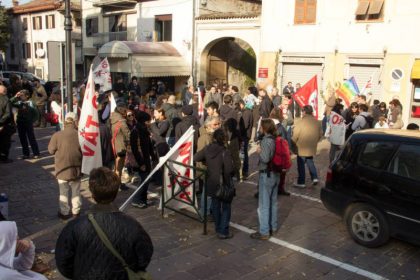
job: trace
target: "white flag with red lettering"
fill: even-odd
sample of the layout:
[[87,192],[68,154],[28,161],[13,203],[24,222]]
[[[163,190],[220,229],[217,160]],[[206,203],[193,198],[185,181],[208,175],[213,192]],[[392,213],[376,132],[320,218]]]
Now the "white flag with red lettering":
[[202,95],[199,87],[197,91],[198,97],[198,113],[200,124],[203,125],[204,121],[204,107]]
[[79,133],[79,143],[83,154],[82,169],[82,173],[89,174],[92,169],[102,166],[101,143],[100,139],[99,122],[97,105],[94,85],[93,72],[91,67],[87,83],[81,112],[80,116],[78,129]]
[[104,58],[98,66],[94,69],[93,73],[94,79],[94,83],[100,85],[100,93],[112,89],[112,81],[111,77],[110,68],[107,58]]

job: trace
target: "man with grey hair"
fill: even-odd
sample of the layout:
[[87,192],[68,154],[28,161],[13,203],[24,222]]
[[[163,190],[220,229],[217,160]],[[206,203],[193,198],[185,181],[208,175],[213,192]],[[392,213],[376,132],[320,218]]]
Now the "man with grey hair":
[[[78,139],[78,132],[76,126],[76,114],[72,112],[68,112],[65,117],[64,130],[54,133],[49,143],[48,148],[49,153],[55,156],[55,175],[58,181],[60,197],[59,198],[59,208],[58,217],[64,220],[66,220],[74,216],[78,216],[80,214],[81,204],[80,187],[81,183],[81,176],[82,154]],[[71,191],[71,197],[72,211],[70,211],[68,191]]]
[[13,122],[12,110],[11,109],[11,104],[7,96],[7,89],[4,85],[0,85],[0,163],[9,163],[13,161],[8,158],[11,144],[11,137],[15,129]]

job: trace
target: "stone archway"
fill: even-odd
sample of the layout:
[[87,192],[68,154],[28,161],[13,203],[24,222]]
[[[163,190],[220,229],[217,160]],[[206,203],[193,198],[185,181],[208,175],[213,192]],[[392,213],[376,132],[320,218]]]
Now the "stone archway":
[[256,53],[250,44],[241,39],[233,37],[223,37],[208,43],[201,54],[201,59],[200,76],[206,85],[216,83],[220,86],[224,83],[237,86],[241,91],[250,86],[255,85],[256,81]]

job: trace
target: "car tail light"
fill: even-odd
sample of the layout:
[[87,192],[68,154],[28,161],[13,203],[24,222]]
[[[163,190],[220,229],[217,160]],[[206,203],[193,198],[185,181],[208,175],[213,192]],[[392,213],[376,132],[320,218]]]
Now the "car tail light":
[[332,183],[333,175],[331,168],[329,168],[327,172],[326,179],[326,184],[329,185],[327,184]]

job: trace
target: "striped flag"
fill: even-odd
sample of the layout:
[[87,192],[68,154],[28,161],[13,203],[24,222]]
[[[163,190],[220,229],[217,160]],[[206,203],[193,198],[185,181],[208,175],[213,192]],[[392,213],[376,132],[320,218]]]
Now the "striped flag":
[[372,75],[369,79],[361,92],[361,94],[367,95],[365,94],[370,91],[372,88]]
[[200,89],[201,88],[197,88],[198,100],[198,113],[200,124],[201,125],[203,125],[204,121],[204,107],[202,95]]

